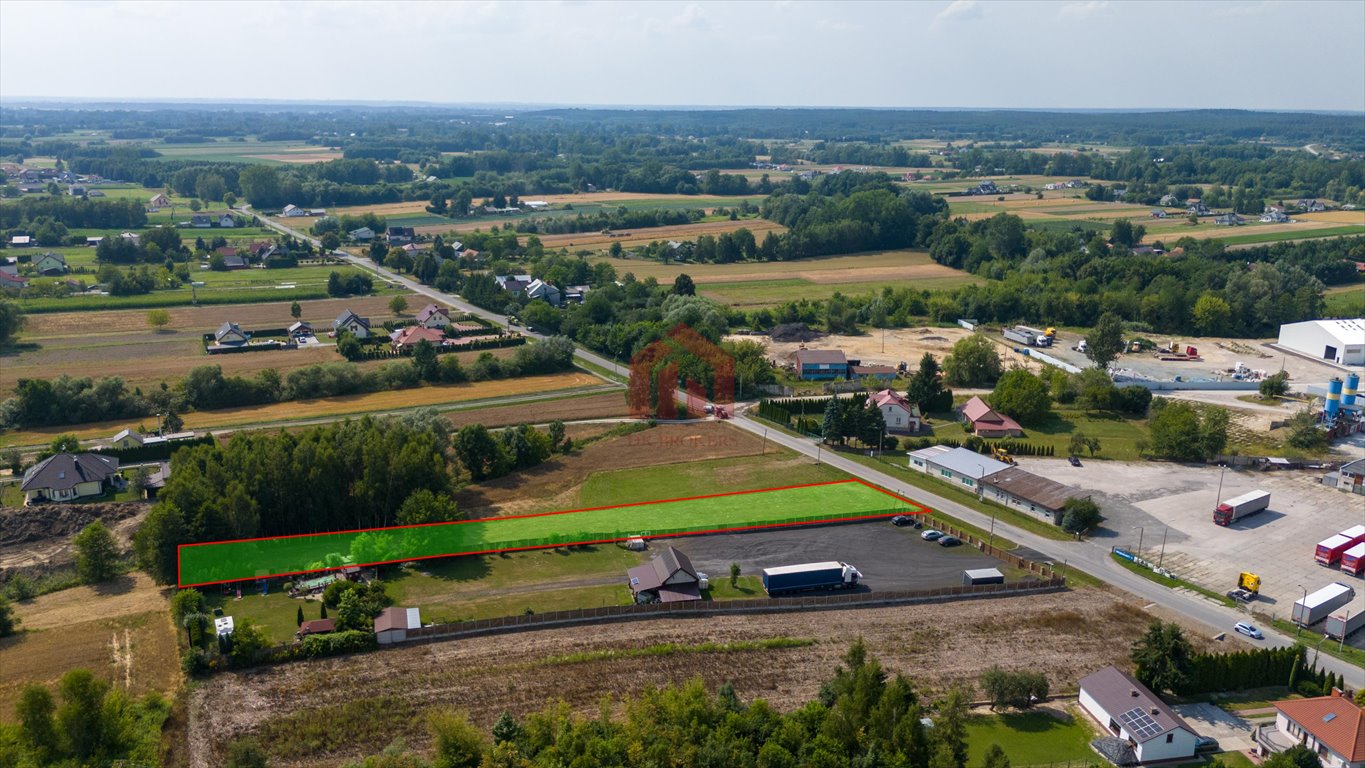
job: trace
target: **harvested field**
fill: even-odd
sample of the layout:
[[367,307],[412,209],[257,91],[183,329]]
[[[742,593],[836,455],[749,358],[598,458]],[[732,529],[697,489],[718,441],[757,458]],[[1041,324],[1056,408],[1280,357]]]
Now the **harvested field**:
[[593,248],[605,250],[613,243],[619,243],[624,247],[640,246],[655,241],[689,241],[705,234],[714,236],[743,228],[749,230],[760,241],[767,232],[781,233],[787,230],[784,226],[762,219],[741,219],[733,221],[717,221],[671,226],[623,229],[611,235],[593,232],[553,235],[540,235],[541,241],[546,248]]
[[[805,343],[806,347],[813,349],[842,349],[848,357],[861,359],[865,365],[897,365],[904,361],[913,368],[926,352],[934,355],[940,362],[951,350],[954,343],[973,334],[965,329],[954,326],[948,327],[889,329],[885,332],[885,348],[884,352],[882,334],[878,332],[862,336],[830,335]],[[729,340],[756,340],[767,346],[767,356],[778,366],[790,366],[794,364],[794,353],[802,346],[802,342],[776,342],[766,337],[744,336],[731,336]],[[1031,370],[1038,370],[1041,364],[1013,353],[1002,343],[998,349],[1005,365],[1023,364]]]
[[[1252,217],[1247,225],[1241,226],[1216,226],[1209,228],[1190,228],[1181,230],[1178,234],[1196,239],[1212,239],[1239,238],[1286,233],[1304,233],[1322,229],[1336,228],[1341,225],[1328,221],[1295,221],[1277,224],[1259,224]],[[1150,243],[1165,236],[1169,240],[1173,232],[1148,233],[1141,242]]]
[[339,217],[345,215],[362,215],[366,213],[373,213],[381,217],[409,215],[424,213],[429,201],[425,200],[412,201],[382,204],[340,206],[327,209],[329,215]]
[[244,155],[245,159],[256,159],[283,163],[302,164],[326,162],[342,158],[343,154],[338,151],[321,151],[299,150],[279,153]]
[[[729,680],[745,702],[761,696],[783,711],[813,699],[853,639],[861,636],[890,673],[904,673],[922,690],[940,690],[955,682],[973,683],[986,656],[1006,668],[1045,671],[1055,689],[1065,689],[1098,666],[1127,663],[1129,642],[1141,634],[1149,618],[1136,605],[1097,589],[1067,593],[919,606],[764,615],[668,619],[547,630],[434,643],[368,654],[219,675],[192,693],[190,742],[196,746],[194,767],[216,764],[226,743],[240,736],[286,732],[292,717],[331,723],[319,746],[299,752],[284,739],[262,738],[282,765],[333,765],[380,750],[397,735],[419,750],[429,746],[421,714],[430,707],[466,708],[476,725],[486,730],[504,709],[518,718],[560,699],[581,716],[596,716],[601,698],[701,677],[711,690]],[[804,647],[717,653],[683,653],[554,663],[546,658],[610,649],[617,650],[669,644],[752,642],[775,637],[810,638],[817,642]],[[355,728],[341,713],[358,706],[384,722]],[[1008,642],[1019,635],[1039,638],[1037,643]]]
[[[448,418],[457,429],[466,425],[478,423],[490,428],[514,425],[531,422],[544,424],[558,419],[566,422],[590,419],[624,418],[630,416],[624,394],[620,392],[608,392],[589,396],[540,402],[529,408],[525,405],[501,406],[455,411],[448,414]],[[572,426],[568,433],[576,439],[586,435],[586,431],[575,434]]]
[[1328,211],[1295,215],[1294,218],[1310,221],[1327,222],[1338,224],[1346,224],[1365,225],[1365,209],[1355,211]]
[[[186,429],[200,431],[208,429],[356,415],[531,393],[565,391],[602,384],[602,380],[590,374],[575,371],[556,374],[450,385],[438,385],[357,395],[285,402],[252,407],[187,413],[183,415]],[[60,434],[73,434],[82,439],[107,438],[128,424],[125,420],[85,424],[78,427],[65,426],[6,433],[1,442],[5,445],[35,445],[47,443]]]
[[[14,722],[14,706],[21,688],[28,683],[51,684],[72,668],[84,667],[128,690],[135,696],[153,690],[169,695],[179,686],[181,677],[175,631],[168,613],[166,595],[143,574],[136,573],[97,587],[78,587],[18,603],[15,607],[23,632],[0,641],[0,721]],[[131,649],[131,664],[115,664],[114,640],[122,648],[126,643]]]
[[[800,278],[826,283],[853,282],[880,280],[907,274],[896,270],[913,270],[924,267],[941,267],[930,258],[926,250],[903,250],[871,252],[852,255],[813,258],[786,262],[749,262],[726,264],[665,264],[655,261],[601,257],[593,260],[612,264],[619,273],[631,272],[639,279],[654,277],[661,283],[670,282],[679,274],[686,273],[697,283],[718,283]],[[966,274],[949,269],[954,276]],[[872,277],[862,278],[863,272],[868,272]]]
[[[576,508],[581,484],[595,472],[715,459],[758,455],[764,448],[764,441],[759,437],[722,423],[704,423],[660,425],[644,431],[592,444],[581,452],[567,457],[557,457],[537,467],[463,489],[454,496],[457,504],[471,516],[509,515],[552,509]],[[772,487],[772,478],[781,476],[781,461],[773,466],[765,484],[753,488]],[[809,463],[807,459],[791,456],[792,462]]]

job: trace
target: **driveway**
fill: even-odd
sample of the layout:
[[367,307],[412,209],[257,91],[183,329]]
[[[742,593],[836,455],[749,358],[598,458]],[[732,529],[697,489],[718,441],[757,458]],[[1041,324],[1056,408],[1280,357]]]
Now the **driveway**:
[[1212,704],[1206,703],[1173,706],[1173,709],[1185,719],[1198,735],[1217,739],[1221,751],[1231,751],[1251,750],[1254,746],[1251,723]]

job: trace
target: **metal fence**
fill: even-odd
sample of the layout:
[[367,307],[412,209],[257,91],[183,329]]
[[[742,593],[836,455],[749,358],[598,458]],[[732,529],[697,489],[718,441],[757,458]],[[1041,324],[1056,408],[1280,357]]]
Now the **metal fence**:
[[407,630],[407,641],[434,641],[481,634],[495,634],[560,625],[652,618],[840,609],[1046,593],[1064,589],[1064,580],[1054,577],[1001,584],[948,587],[927,590],[870,592],[778,598],[747,599],[718,602],[710,601],[640,604],[579,609],[466,621]]

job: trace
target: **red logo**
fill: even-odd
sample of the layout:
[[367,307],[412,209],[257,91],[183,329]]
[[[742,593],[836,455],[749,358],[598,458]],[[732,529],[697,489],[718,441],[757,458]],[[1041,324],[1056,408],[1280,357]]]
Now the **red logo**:
[[694,416],[702,412],[707,402],[734,403],[734,360],[729,354],[685,324],[680,323],[668,331],[664,337],[651,343],[632,357],[628,397],[631,415],[639,418],[656,417],[660,419],[678,419],[678,400],[683,401],[687,412]]

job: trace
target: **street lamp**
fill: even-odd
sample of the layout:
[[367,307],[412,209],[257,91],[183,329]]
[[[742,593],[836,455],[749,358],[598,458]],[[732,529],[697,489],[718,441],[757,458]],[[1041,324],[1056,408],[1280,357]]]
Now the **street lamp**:
[[1144,527],[1140,526],[1135,527],[1139,532],[1139,541],[1137,551],[1137,557],[1141,560],[1141,554],[1144,531]]
[[[1306,608],[1307,593],[1308,595],[1306,588],[1301,585],[1297,585],[1303,592],[1303,603]],[[1296,633],[1296,637],[1301,636],[1302,630],[1302,623],[1295,621],[1297,628]],[[1291,606],[1291,620],[1293,617],[1293,610]]]
[[1215,510],[1221,502],[1221,490],[1223,483],[1224,475],[1226,468],[1226,464],[1220,464],[1220,476],[1217,494],[1215,501]]
[[1161,568],[1164,561],[1164,550],[1169,529],[1169,526],[1166,526],[1163,531],[1163,535],[1158,565],[1158,568]]

